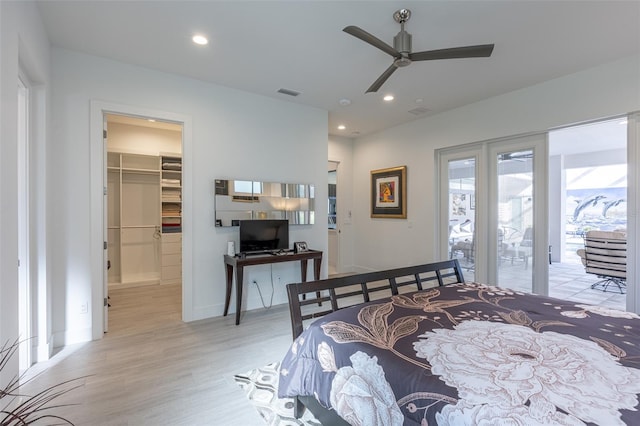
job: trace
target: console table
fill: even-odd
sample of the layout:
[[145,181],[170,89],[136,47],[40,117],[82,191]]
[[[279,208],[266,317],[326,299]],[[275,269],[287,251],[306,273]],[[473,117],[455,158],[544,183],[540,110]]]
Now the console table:
[[290,252],[274,255],[271,254],[247,256],[243,257],[224,255],[224,261],[226,268],[226,288],[224,316],[228,315],[233,282],[234,269],[235,269],[236,285],[236,303],[235,324],[238,325],[240,321],[240,317],[242,300],[243,276],[243,271],[246,266],[270,264],[285,262],[299,261],[301,268],[301,281],[305,283],[307,276],[307,272],[308,260],[313,260],[314,280],[319,280],[323,251],[310,250],[303,252],[296,253]]

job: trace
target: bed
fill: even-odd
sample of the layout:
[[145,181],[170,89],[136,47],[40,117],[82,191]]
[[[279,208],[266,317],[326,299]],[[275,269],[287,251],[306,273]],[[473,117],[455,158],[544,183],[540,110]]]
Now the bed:
[[294,397],[297,402],[297,415],[306,406],[324,425],[390,425],[559,424],[563,425],[600,424],[612,425],[639,424],[638,399],[640,392],[640,317],[635,314],[523,293],[476,283],[465,283],[457,259],[443,262],[317,281],[286,286],[289,296],[294,341],[281,363],[278,392],[280,397]]

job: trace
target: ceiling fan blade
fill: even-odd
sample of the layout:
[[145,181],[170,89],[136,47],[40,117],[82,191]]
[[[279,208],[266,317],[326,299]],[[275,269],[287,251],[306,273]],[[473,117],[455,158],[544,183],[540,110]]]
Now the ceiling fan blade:
[[369,87],[365,93],[373,92],[377,92],[377,91],[393,73],[398,67],[394,64],[392,64],[381,76]]
[[479,45],[459,47],[411,53],[409,54],[409,58],[413,61],[435,60],[446,59],[481,57],[490,57],[494,48],[494,44],[486,44],[484,45]]
[[356,26],[348,26],[343,29],[343,31],[381,50],[394,57],[400,56],[400,53],[396,51],[393,47],[369,33]]

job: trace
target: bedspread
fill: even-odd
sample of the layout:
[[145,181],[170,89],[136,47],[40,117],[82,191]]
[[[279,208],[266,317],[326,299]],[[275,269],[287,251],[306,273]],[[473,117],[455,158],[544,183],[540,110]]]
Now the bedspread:
[[605,424],[609,425],[640,424],[637,408],[640,389],[640,317],[636,314],[527,294],[480,284],[469,283],[451,285],[396,296],[339,310],[317,320],[295,340],[280,366],[279,397],[314,396],[322,406],[332,409],[352,425],[448,425],[502,424],[551,425]]

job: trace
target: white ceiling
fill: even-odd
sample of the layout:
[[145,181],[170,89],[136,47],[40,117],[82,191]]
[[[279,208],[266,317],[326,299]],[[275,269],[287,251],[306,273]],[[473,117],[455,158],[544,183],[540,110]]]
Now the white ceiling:
[[[292,1],[76,1],[43,0],[37,2],[47,31],[53,45],[197,79],[329,111],[329,133],[350,137],[367,134],[423,117],[635,54],[640,53],[640,1],[522,1],[319,1],[304,0]],[[390,44],[400,27],[391,16],[399,8],[411,8],[412,16],[405,29],[413,35],[413,51],[489,43],[496,44],[492,57],[422,62],[397,70],[377,94],[364,92],[391,63],[391,56],[341,31],[347,25],[358,26]],[[205,34],[211,42],[205,47],[196,46],[190,41],[194,33]],[[276,92],[281,88],[299,91],[300,95],[294,98]],[[408,112],[418,107],[429,109],[427,113],[417,116]],[[396,100],[386,104],[380,98],[389,92]],[[351,106],[341,106],[338,101],[343,98],[351,99]],[[346,131],[337,130],[338,123],[347,125]]]
[[550,132],[549,141],[549,155],[557,155],[562,154],[567,155],[601,151],[609,151],[617,149],[624,149],[627,145],[627,119],[618,118],[609,120],[568,127]]

